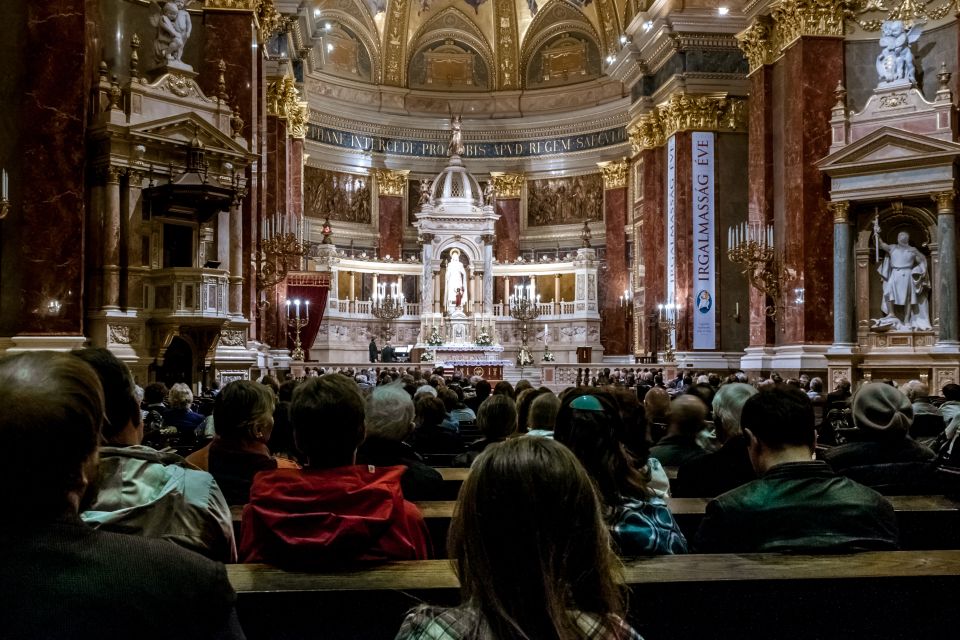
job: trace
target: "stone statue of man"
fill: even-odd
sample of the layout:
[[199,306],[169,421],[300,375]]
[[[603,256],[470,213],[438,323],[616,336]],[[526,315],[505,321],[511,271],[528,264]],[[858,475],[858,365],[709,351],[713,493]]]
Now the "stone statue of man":
[[879,225],[875,223],[874,230],[877,246],[886,254],[878,268],[882,281],[882,293],[881,310],[886,316],[876,321],[875,325],[892,325],[895,330],[928,330],[932,328],[929,317],[929,294],[930,288],[926,257],[916,248],[909,244],[909,234],[903,230],[897,235],[897,244],[889,245],[881,240],[879,233]]

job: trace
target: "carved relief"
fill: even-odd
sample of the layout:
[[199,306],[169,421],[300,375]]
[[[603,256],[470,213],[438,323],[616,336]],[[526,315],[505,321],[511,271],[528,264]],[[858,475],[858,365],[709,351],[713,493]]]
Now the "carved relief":
[[411,88],[418,88],[444,90],[457,89],[477,90],[487,89],[489,80],[486,66],[469,44],[447,38],[442,44],[422,49],[415,54],[411,61],[409,75]]
[[245,330],[239,329],[223,329],[220,334],[220,345],[227,347],[245,347],[246,343],[246,334]]
[[601,26],[604,42],[608,53],[614,53],[619,50],[619,43],[620,29],[618,23],[613,0],[595,0],[595,4],[597,15]]
[[322,219],[329,216],[329,220],[367,224],[371,223],[371,196],[369,180],[366,176],[332,171],[306,166],[304,170],[304,211],[306,215]]
[[520,80],[518,71],[519,37],[515,5],[513,0],[496,0],[495,9],[495,17],[497,52],[497,72],[498,84],[497,88],[503,90],[516,89],[520,87]]
[[581,34],[561,33],[542,46],[532,57],[527,70],[527,83],[529,87],[546,87],[585,81],[598,77],[600,73],[600,52],[595,42]]
[[385,63],[384,74],[384,84],[402,87],[406,46],[409,0],[394,0],[389,5],[389,11],[386,19],[385,42],[383,49]]
[[140,333],[138,328],[124,325],[108,325],[108,341],[110,344],[125,345],[135,344],[140,342]]
[[581,176],[535,180],[528,181],[527,218],[528,226],[543,226],[547,225],[581,223],[585,221],[603,219],[603,181],[600,173]]

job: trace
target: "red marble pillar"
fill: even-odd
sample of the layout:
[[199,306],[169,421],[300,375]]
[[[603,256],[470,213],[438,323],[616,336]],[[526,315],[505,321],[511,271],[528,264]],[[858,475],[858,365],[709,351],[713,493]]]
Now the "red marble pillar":
[[289,215],[300,224],[303,219],[303,154],[304,142],[302,138],[293,137],[288,140],[287,150],[288,154],[287,165],[287,204]]
[[495,248],[495,258],[501,263],[514,262],[519,255],[520,218],[520,200],[519,195],[515,197],[504,197],[498,195],[495,205],[496,212],[500,217],[495,226],[496,243]]
[[[774,199],[773,176],[772,92],[773,88],[772,69],[763,65],[750,76],[750,105],[748,127],[748,219],[750,223],[769,224],[773,222],[773,207]],[[772,302],[761,292],[750,285],[749,294],[749,347],[759,348],[774,345],[775,335],[773,320],[764,311]]]
[[666,166],[665,149],[661,147],[642,151],[640,158],[643,163],[642,174],[641,232],[637,240],[641,245],[644,268],[644,280],[642,285],[644,289],[644,322],[651,324],[644,350],[655,353],[664,349],[663,334],[655,323],[658,316],[657,305],[666,301],[666,263],[665,194]]
[[600,333],[605,355],[624,355],[631,352],[628,331],[626,310],[620,306],[620,297],[628,287],[629,279],[625,226],[627,221],[627,195],[626,180],[629,164],[624,161],[603,165],[605,189],[604,194],[604,210],[606,253],[606,265],[607,269],[599,283],[599,289],[601,325]]
[[[832,339],[833,256],[831,251],[825,250],[833,231],[833,218],[826,205],[827,195],[826,180],[814,164],[827,155],[831,141],[830,115],[835,99],[832,91],[843,78],[843,43],[842,39],[805,37],[798,40],[786,50],[778,64],[783,66],[783,217],[776,229],[778,246],[783,248],[786,269],[792,270],[785,283],[783,317],[777,321],[784,324],[776,337],[779,344],[830,343]],[[803,291],[803,302],[795,302],[797,288]]]
[[[264,181],[262,187],[265,192],[265,215],[268,220],[274,220],[275,228],[289,211],[287,174],[288,170],[288,149],[289,141],[286,121],[270,114],[267,119],[266,151],[266,165],[264,169]],[[270,305],[271,312],[261,315],[260,337],[262,341],[276,348],[283,348],[286,344],[286,327],[282,317],[282,309],[284,305],[284,288],[279,285],[266,290],[263,294]],[[295,231],[289,228],[285,231]],[[276,228],[277,234],[281,230]]]
[[403,201],[406,190],[407,177],[408,171],[393,171],[386,169],[379,169],[374,172],[377,179],[379,220],[378,255],[382,257],[389,256],[399,259],[402,254],[403,228]]
[[92,85],[100,59],[97,24],[100,6],[93,0],[59,0],[55,2],[12,3],[15,7],[4,7],[4,19],[17,23],[18,41],[13,53],[0,59],[0,70],[10,103],[4,103],[4,111],[13,111],[16,125],[5,133],[0,153],[10,177],[11,211],[0,225],[3,261],[0,284],[0,333],[5,336],[80,337],[84,328],[84,223],[87,212],[85,181],[87,172],[85,139]]

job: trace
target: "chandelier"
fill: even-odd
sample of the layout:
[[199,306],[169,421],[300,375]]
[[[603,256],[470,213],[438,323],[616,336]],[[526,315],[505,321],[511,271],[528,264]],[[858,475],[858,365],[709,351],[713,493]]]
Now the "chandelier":
[[259,267],[257,277],[257,290],[261,291],[282,282],[287,276],[290,271],[299,269],[303,257],[307,255],[308,249],[307,245],[299,240],[295,233],[283,231],[262,239],[260,245]]
[[520,322],[521,332],[521,344],[517,358],[517,363],[520,367],[533,364],[533,358],[528,345],[528,336],[527,323],[540,316],[539,301],[540,296],[535,291],[535,284],[532,280],[530,285],[515,285],[514,294],[509,297],[509,310],[511,317]]
[[776,317],[777,309],[787,276],[782,257],[774,248],[773,226],[759,223],[742,223],[728,229],[728,257],[731,261],[743,267],[743,272],[752,286],[769,298],[773,303],[765,307],[766,316]]

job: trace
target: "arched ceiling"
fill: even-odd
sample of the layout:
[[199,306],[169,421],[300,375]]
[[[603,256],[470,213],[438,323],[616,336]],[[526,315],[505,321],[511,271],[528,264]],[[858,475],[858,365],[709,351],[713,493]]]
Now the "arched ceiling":
[[[313,0],[310,14],[322,39],[316,69],[336,75],[383,85],[449,92],[515,90],[579,83],[594,79],[602,75],[603,58],[619,49],[625,21],[638,9],[639,0]],[[355,46],[343,38],[354,39]]]

